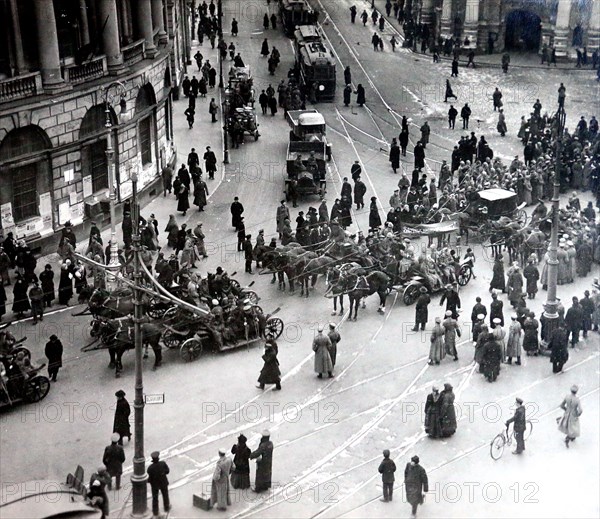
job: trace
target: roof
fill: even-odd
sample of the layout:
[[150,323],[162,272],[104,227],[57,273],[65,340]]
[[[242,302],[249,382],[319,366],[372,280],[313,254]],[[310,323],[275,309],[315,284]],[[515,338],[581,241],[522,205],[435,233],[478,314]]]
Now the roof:
[[298,116],[298,124],[302,126],[324,125],[325,121],[323,115],[317,112],[315,113],[304,113]]
[[516,196],[516,193],[512,191],[499,188],[494,188],[483,190],[478,192],[479,197],[484,200],[495,201],[509,199]]
[[314,41],[321,38],[321,37],[315,25],[302,25],[298,26],[295,32],[295,36],[297,40],[306,41]]

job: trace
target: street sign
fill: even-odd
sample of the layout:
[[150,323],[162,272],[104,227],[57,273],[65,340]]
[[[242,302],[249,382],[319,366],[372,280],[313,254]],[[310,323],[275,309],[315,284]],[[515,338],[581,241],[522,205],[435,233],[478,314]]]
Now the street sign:
[[154,394],[144,395],[144,400],[145,404],[163,404],[165,400],[164,396],[164,392],[163,394]]

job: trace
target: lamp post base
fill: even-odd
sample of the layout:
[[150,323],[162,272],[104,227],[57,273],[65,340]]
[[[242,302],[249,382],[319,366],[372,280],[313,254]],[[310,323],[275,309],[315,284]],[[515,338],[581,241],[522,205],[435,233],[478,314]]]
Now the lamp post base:
[[118,263],[112,264],[107,265],[106,280],[106,289],[110,292],[116,291],[119,287],[118,275],[122,266]]
[[557,312],[549,311],[543,311],[540,321],[541,323],[541,338],[546,348],[551,339],[559,324],[559,315]]
[[131,515],[132,518],[139,519],[146,519],[151,517],[151,513],[148,509],[147,502],[147,475],[145,474],[138,476],[134,475],[131,476],[132,490],[132,501],[133,505]]

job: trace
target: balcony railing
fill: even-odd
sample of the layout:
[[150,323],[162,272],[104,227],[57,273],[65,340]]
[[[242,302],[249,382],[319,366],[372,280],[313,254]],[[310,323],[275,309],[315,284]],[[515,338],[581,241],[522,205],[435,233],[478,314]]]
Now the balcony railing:
[[42,81],[40,72],[31,73],[22,75],[0,81],[0,103],[32,96],[42,93]]
[[145,49],[145,40],[141,39],[133,43],[121,48],[123,55],[124,62],[126,66],[130,66],[144,59]]
[[63,67],[63,76],[65,81],[72,84],[78,84],[92,79],[96,79],[102,77],[107,74],[107,65],[105,56],[98,56],[87,62],[80,65],[74,65]]

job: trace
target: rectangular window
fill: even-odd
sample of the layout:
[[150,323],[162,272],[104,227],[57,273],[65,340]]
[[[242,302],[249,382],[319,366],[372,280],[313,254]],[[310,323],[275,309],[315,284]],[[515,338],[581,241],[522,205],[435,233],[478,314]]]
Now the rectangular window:
[[19,167],[12,170],[13,207],[14,218],[16,223],[17,222],[39,215],[37,188],[37,165],[35,163]]
[[152,117],[151,115],[139,121],[139,149],[141,153],[142,163],[144,165],[151,163],[152,159],[152,140],[151,136],[152,134]]
[[94,193],[108,188],[109,184],[108,167],[106,155],[106,140],[100,140],[89,145],[88,150],[89,156],[88,170],[92,176],[92,188]]

